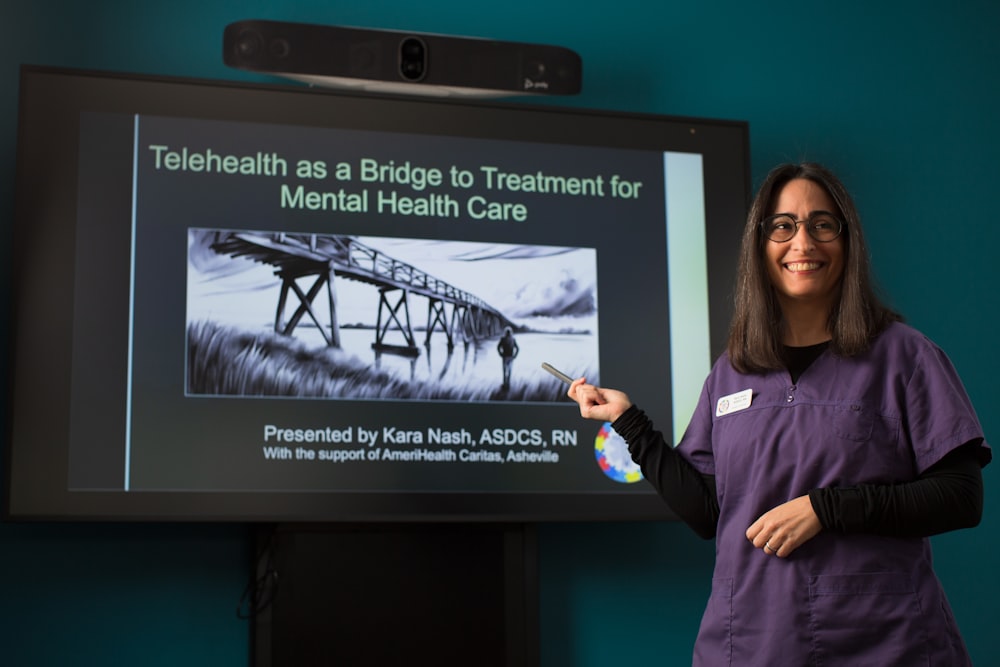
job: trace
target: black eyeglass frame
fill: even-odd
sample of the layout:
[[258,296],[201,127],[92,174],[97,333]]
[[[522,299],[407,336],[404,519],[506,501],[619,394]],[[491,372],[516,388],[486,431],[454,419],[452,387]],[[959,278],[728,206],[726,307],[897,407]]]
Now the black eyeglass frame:
[[[805,220],[796,220],[792,215],[785,213],[775,214],[762,219],[760,225],[762,233],[766,239],[776,243],[786,243],[792,240],[798,232],[799,225],[806,225],[807,232],[812,239],[820,243],[829,243],[840,237],[845,228],[845,223],[836,215],[828,211],[815,211]],[[776,220],[786,218],[794,226],[794,230],[787,239],[774,239],[769,232],[770,225]],[[820,217],[829,219],[837,223],[837,231],[832,237],[824,239],[818,237],[815,228],[815,220]]]

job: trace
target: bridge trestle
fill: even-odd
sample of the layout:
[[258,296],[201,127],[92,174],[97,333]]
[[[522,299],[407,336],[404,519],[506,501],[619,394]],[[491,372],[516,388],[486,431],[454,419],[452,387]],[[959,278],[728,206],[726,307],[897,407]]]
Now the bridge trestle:
[[[378,312],[372,348],[379,352],[418,356],[409,309],[410,295],[415,294],[428,298],[428,312],[424,345],[429,348],[434,334],[439,330],[446,336],[449,351],[460,337],[463,343],[501,335],[504,327],[513,325],[503,314],[478,297],[346,235],[302,234],[281,232],[231,231],[215,230],[211,247],[217,252],[275,266],[281,285],[275,317],[275,332],[291,336],[306,315],[316,325],[328,346],[341,348],[341,335],[338,314],[336,278],[360,281],[376,287],[379,293]],[[314,303],[325,286],[330,319],[325,325],[314,308]],[[286,322],[285,316],[292,293],[298,300],[298,305]],[[393,331],[401,332],[402,344],[389,343],[386,338]],[[311,277],[313,281],[305,290],[298,282]],[[389,295],[395,292],[399,295],[393,304]],[[447,312],[449,303],[451,307],[451,318]]]
[[[280,334],[290,336],[305,315],[309,316],[320,332],[328,346],[337,348],[341,347],[339,324],[337,318],[337,301],[333,278],[334,272],[331,266],[324,271],[313,271],[293,272],[286,270],[280,270],[276,272],[281,280],[281,288],[275,315],[275,331]],[[329,314],[329,333],[325,324],[321,322],[313,307],[314,301],[325,285],[327,291]],[[284,319],[290,291],[298,297],[299,304],[289,320],[285,323]],[[314,278],[313,283],[305,293],[298,282],[301,278]]]

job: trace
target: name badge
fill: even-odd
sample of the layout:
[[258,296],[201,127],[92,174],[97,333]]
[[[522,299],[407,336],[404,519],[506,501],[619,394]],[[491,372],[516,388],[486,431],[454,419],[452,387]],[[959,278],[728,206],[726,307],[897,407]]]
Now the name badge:
[[718,417],[748,408],[751,404],[753,392],[751,388],[722,397],[718,400],[716,408],[715,416]]

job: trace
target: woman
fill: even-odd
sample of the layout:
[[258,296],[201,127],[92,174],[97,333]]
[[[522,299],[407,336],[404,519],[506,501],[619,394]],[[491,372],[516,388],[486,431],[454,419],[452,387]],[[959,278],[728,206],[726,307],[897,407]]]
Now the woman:
[[735,309],[726,353],[714,364],[684,436],[675,451],[624,393],[576,380],[568,390],[584,417],[606,421],[627,441],[633,458],[675,513],[704,537],[717,539],[712,589],[695,646],[695,665],[969,665],[968,655],[931,562],[929,535],[977,525],[982,513],[982,468],[992,456],[973,408],[952,365],[940,349],[879,302],[872,287],[868,254],[854,203],[839,179],[818,164],[782,165],[770,173],[754,199],[745,229],[739,263]]

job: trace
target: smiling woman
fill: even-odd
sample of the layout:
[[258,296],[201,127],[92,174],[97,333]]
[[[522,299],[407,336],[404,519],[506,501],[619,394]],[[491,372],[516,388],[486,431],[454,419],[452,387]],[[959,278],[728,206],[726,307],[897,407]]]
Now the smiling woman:
[[874,295],[860,220],[850,196],[835,175],[817,164],[782,165],[771,172],[758,192],[746,222],[740,256],[736,307],[726,354],[712,368],[686,433],[674,450],[625,393],[576,380],[568,389],[584,417],[607,421],[627,443],[632,458],[674,512],[704,538],[717,538],[713,587],[695,646],[694,664],[971,664],[932,561],[928,536],[979,524],[982,512],[982,467],[992,459],[977,416],[950,361],[934,343],[905,324]]
[[[840,180],[821,165],[807,163],[781,165],[770,172],[755,197],[744,230],[738,269],[739,274],[728,348],[731,364],[743,373],[783,367],[786,361],[780,344],[803,346],[830,340],[837,353],[851,356],[867,349],[873,337],[900,316],[882,304],[872,285],[870,255],[854,201]],[[817,242],[808,233],[810,225],[800,225],[788,243],[777,243],[770,239],[764,222],[774,215],[787,213],[798,222],[809,219],[819,211],[833,212],[843,230],[828,242]],[[803,296],[821,294],[826,287],[826,299],[799,299],[792,305],[794,292],[787,294],[788,289],[801,288]],[[810,272],[801,270],[812,265],[803,262],[821,263]],[[797,273],[785,268],[786,263],[794,263]]]
[[[817,218],[818,213],[836,210],[836,204],[820,185],[806,178],[797,178],[790,181],[782,188],[774,206],[777,213],[765,220],[767,272],[780,304],[786,325],[782,334],[783,342],[790,345],[809,345],[828,340],[828,315],[833,309],[835,299],[839,296],[839,285],[843,275],[844,239],[838,234],[824,241],[816,240],[814,226],[822,223],[827,236],[831,236],[831,213]],[[775,235],[784,232],[779,238],[791,234],[784,240],[778,240]]]

